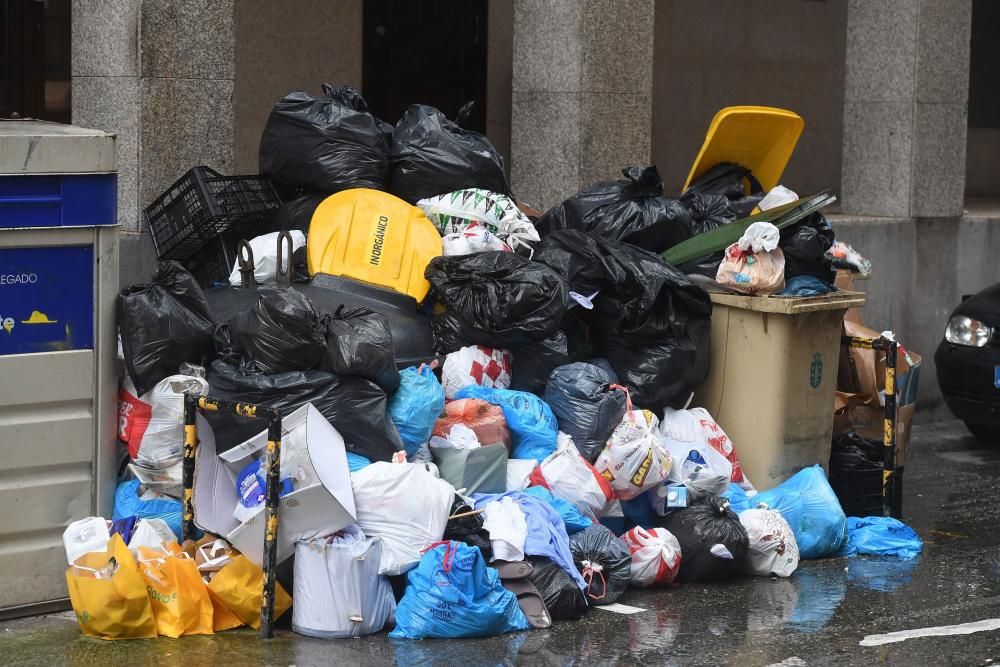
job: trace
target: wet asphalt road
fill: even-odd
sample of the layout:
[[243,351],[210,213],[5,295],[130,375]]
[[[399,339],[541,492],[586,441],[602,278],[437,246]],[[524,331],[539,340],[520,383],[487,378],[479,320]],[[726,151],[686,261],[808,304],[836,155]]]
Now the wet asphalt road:
[[859,558],[804,562],[790,579],[747,578],[720,585],[687,585],[656,592],[629,591],[620,601],[646,610],[629,616],[594,609],[581,621],[560,623],[548,630],[477,640],[394,641],[383,634],[356,640],[324,641],[301,637],[285,629],[273,640],[261,643],[251,631],[239,630],[208,637],[107,642],[81,637],[70,613],[0,623],[0,659],[11,665],[311,665],[444,665],[462,667],[493,665],[774,665],[987,665],[1000,663],[1000,630],[955,636],[914,638],[898,643],[864,648],[858,643],[867,635],[1000,618],[1000,483],[1000,445],[989,450],[972,439],[958,422],[916,428],[904,475],[904,519],[925,539],[925,551],[915,562]]

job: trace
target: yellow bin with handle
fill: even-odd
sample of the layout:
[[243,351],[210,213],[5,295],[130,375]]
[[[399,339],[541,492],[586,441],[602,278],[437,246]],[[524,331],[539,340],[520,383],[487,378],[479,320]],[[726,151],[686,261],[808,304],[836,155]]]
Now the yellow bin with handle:
[[321,202],[311,217],[306,249],[309,275],[324,274],[349,278],[411,296],[419,303],[428,293],[430,286],[423,273],[431,259],[442,254],[442,240],[439,232],[420,209],[388,193],[370,189],[350,189],[332,195]]
[[804,119],[792,111],[772,107],[752,106],[734,106],[722,109],[715,116],[710,125],[704,142],[684,184],[684,191],[701,175],[719,163],[730,162],[749,169],[759,182],[765,193],[778,184],[804,127]]

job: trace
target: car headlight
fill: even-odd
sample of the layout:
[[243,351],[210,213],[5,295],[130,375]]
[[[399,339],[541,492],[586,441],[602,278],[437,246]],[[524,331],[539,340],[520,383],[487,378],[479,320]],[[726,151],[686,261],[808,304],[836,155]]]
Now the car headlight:
[[945,338],[949,343],[977,347],[984,347],[990,339],[994,329],[990,326],[964,315],[954,315],[950,319],[946,328]]

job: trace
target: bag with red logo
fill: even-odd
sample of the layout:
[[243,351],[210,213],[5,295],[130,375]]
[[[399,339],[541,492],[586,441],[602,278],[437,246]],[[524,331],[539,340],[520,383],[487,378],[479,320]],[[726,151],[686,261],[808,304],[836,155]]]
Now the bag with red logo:
[[442,382],[446,398],[451,400],[456,392],[466,386],[473,385],[503,389],[509,389],[511,378],[511,354],[505,350],[497,349],[481,346],[468,346],[447,355],[442,368]]
[[625,415],[611,435],[595,463],[595,468],[610,484],[620,500],[630,500],[667,479],[672,466],[672,459],[664,445],[657,429],[658,419],[651,412],[644,410],[633,410],[630,401]]
[[748,533],[749,545],[746,557],[740,567],[745,573],[760,576],[768,576],[789,577],[798,566],[800,558],[798,545],[794,534],[788,522],[779,512],[767,509],[750,509],[739,513],[739,520]]
[[659,527],[647,528],[637,526],[623,534],[621,538],[628,547],[631,555],[631,584],[636,587],[664,586],[673,582],[678,572],[681,561],[681,550],[679,542],[668,530]]
[[205,379],[186,375],[172,375],[158,382],[153,389],[140,397],[129,377],[125,377],[119,393],[119,438],[126,443],[129,455],[138,464],[147,468],[165,468],[177,462],[182,456],[184,417],[184,393],[189,391],[204,396],[208,391],[208,384]]
[[751,496],[757,491],[745,476],[734,447],[726,434],[705,409],[701,408],[678,410],[667,408],[659,427],[665,445],[674,461],[674,466],[668,478],[670,482],[685,483],[697,482],[708,477],[722,477],[739,486]]

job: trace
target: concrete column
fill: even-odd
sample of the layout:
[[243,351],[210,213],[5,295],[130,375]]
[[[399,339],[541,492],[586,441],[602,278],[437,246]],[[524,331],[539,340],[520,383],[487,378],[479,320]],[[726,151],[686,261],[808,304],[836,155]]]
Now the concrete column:
[[512,186],[518,197],[537,207],[546,209],[594,182],[616,177],[623,166],[649,163],[650,153],[654,5],[653,0],[515,0],[512,92],[511,159]]
[[234,159],[233,85],[235,65],[233,0],[72,0],[73,123],[118,133],[119,195],[119,221],[122,226],[121,274],[123,283],[148,278],[154,257],[148,232],[140,215],[143,209],[191,166],[205,164],[223,173],[231,173]]
[[971,0],[850,0],[848,4],[842,181],[842,204],[844,212],[851,214],[902,217],[944,217],[961,215],[964,191],[971,19]]

